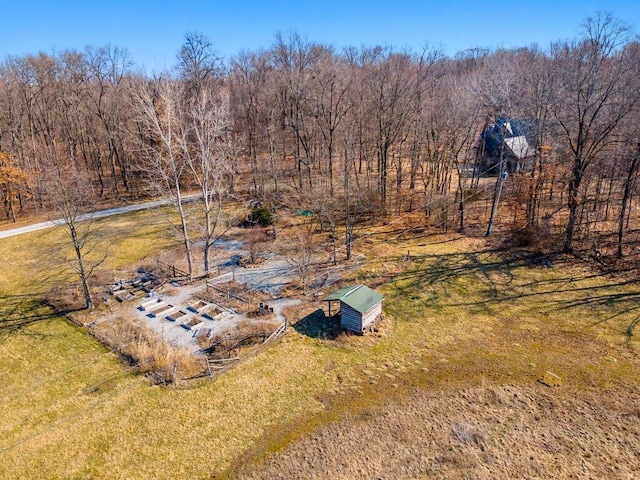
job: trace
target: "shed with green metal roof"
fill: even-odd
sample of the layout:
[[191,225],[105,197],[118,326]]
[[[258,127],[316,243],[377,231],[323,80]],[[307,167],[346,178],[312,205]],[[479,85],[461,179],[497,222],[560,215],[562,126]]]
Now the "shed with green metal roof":
[[331,317],[331,302],[336,301],[340,301],[340,321],[343,328],[359,333],[363,333],[371,327],[376,321],[382,317],[382,303],[384,296],[364,285],[350,285],[342,288],[326,296],[323,300],[329,302],[329,314]]

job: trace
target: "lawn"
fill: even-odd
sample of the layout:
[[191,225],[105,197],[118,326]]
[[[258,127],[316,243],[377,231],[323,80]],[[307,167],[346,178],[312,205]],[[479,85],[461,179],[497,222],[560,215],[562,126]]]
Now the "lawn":
[[[204,478],[249,469],[315,431],[350,415],[379,408],[416,390],[432,391],[477,386],[483,383],[532,385],[549,369],[562,378],[564,388],[602,392],[638,383],[638,340],[626,332],[639,314],[637,284],[628,279],[605,276],[563,257],[555,260],[552,268],[541,266],[524,253],[506,255],[489,246],[484,239],[470,239],[449,235],[386,240],[383,234],[356,245],[356,250],[370,258],[365,268],[356,274],[357,280],[376,284],[385,297],[386,319],[377,334],[362,337],[342,335],[335,339],[323,339],[321,304],[310,304],[291,314],[292,320],[317,312],[305,322],[313,328],[291,328],[283,340],[212,382],[208,381],[181,388],[158,387],[131,373],[114,355],[38,301],[57,280],[56,273],[40,268],[42,253],[55,243],[56,233],[42,232],[0,240],[1,257],[10,260],[0,281],[3,320],[24,323],[23,328],[0,334],[0,379],[3,407],[0,478]],[[153,210],[103,221],[114,243],[105,269],[132,267],[173,242]]]

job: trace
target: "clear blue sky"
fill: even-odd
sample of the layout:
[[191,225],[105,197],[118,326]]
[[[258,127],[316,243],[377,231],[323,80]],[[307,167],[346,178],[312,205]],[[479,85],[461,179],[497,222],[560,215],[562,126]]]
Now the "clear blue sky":
[[253,50],[272,46],[275,32],[296,31],[309,40],[332,44],[338,47],[349,45],[391,45],[418,49],[426,43],[443,47],[447,55],[472,47],[516,47],[537,43],[544,48],[550,41],[573,38],[578,32],[580,23],[598,10],[605,10],[628,22],[636,33],[640,30],[640,0],[543,0],[539,1],[459,0],[350,0],[298,1],[252,0],[239,1],[227,0],[83,0],[5,0],[1,13],[0,57],[58,51],[70,48],[82,49],[87,45],[110,45],[127,48],[135,62],[150,71],[171,67],[186,32],[194,31],[203,33],[211,39],[217,50],[227,58],[244,49]]

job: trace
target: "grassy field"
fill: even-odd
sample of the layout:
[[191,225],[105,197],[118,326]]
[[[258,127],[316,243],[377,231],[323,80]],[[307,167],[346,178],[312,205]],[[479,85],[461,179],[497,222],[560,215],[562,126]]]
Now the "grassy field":
[[[544,267],[526,253],[501,253],[483,240],[444,235],[390,240],[383,232],[356,245],[371,260],[357,275],[359,281],[374,283],[385,296],[386,319],[377,333],[363,337],[343,335],[328,340],[320,304],[309,304],[289,314],[301,320],[281,341],[212,382],[203,382],[188,388],[157,387],[130,373],[115,356],[38,301],[57,278],[39,267],[43,251],[56,237],[42,232],[0,241],[3,259],[11,258],[0,281],[1,315],[12,322],[34,320],[16,331],[0,333],[0,395],[4,408],[0,428],[1,478],[199,478],[239,476],[278,477],[280,471],[311,478],[310,472],[303,470],[305,448],[323,445],[326,455],[314,452],[315,457],[345,459],[326,450],[333,427],[339,434],[363,425],[344,451],[349,452],[373,435],[381,439],[377,450],[398,441],[399,430],[375,431],[375,416],[401,412],[394,421],[410,433],[399,439],[411,447],[429,433],[455,431],[465,446],[489,445],[497,465],[509,458],[511,444],[496,442],[495,422],[486,417],[484,427],[477,430],[465,411],[483,403],[489,389],[498,399],[493,417],[508,416],[513,394],[519,391],[531,406],[542,393],[567,402],[583,393],[590,401],[604,404],[616,397],[626,406],[638,398],[639,364],[637,335],[629,335],[629,328],[639,316],[637,283],[629,279],[604,276],[567,258],[554,259],[553,268]],[[152,211],[105,221],[115,238],[107,268],[135,267],[144,258],[173,243]],[[444,472],[480,474],[488,466],[480,454],[473,462],[453,458]],[[628,443],[631,452],[640,447],[618,424],[604,434]],[[549,370],[561,377],[563,385],[550,389],[536,382]],[[367,471],[366,461],[356,470],[345,470],[344,478],[380,474],[379,466]],[[317,478],[335,475],[336,466],[327,464],[316,469]],[[450,407],[459,415],[450,422],[434,419]],[[521,430],[536,421],[533,413],[514,422]],[[580,410],[570,420],[555,419],[560,426],[581,420]],[[395,475],[404,478],[426,473],[420,469]],[[542,476],[554,474],[553,466],[540,465]],[[420,423],[405,421],[418,415]],[[460,395],[471,398],[466,406]],[[409,432],[414,424],[417,439]],[[382,478],[394,478],[391,470]]]
[[[404,272],[392,274],[387,255],[370,269],[377,275],[388,275],[391,280],[380,288],[386,295],[387,313],[393,316],[393,332],[376,346],[393,345],[394,358],[377,359],[360,371],[357,394],[336,395],[321,419],[315,414],[268,433],[223,476],[239,471],[242,478],[576,478],[633,478],[639,474],[636,458],[640,450],[638,338],[628,331],[640,315],[636,280],[604,276],[567,258],[557,258],[552,268],[540,266],[537,258],[525,255],[503,254],[487,248],[484,240],[444,239],[432,238],[428,243],[411,245],[413,264]],[[539,382],[549,370],[561,378],[562,385],[551,389]]]

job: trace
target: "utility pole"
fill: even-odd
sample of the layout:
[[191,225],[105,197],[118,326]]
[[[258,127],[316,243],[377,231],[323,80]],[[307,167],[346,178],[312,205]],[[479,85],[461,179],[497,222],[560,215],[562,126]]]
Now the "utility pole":
[[496,185],[494,193],[494,197],[491,212],[490,219],[487,231],[485,236],[488,237],[492,234],[493,227],[496,215],[504,182],[508,176],[508,172],[504,168],[504,160],[501,163],[501,171],[496,181]]
[[[494,191],[494,195],[490,218],[486,234],[484,235],[487,237],[491,236],[502,190],[504,182],[508,175],[508,173],[505,168],[505,151],[504,153],[505,145],[505,127],[504,123],[501,127],[501,145],[499,165],[500,169],[498,174]],[[511,134],[511,130],[508,122],[506,128]]]

